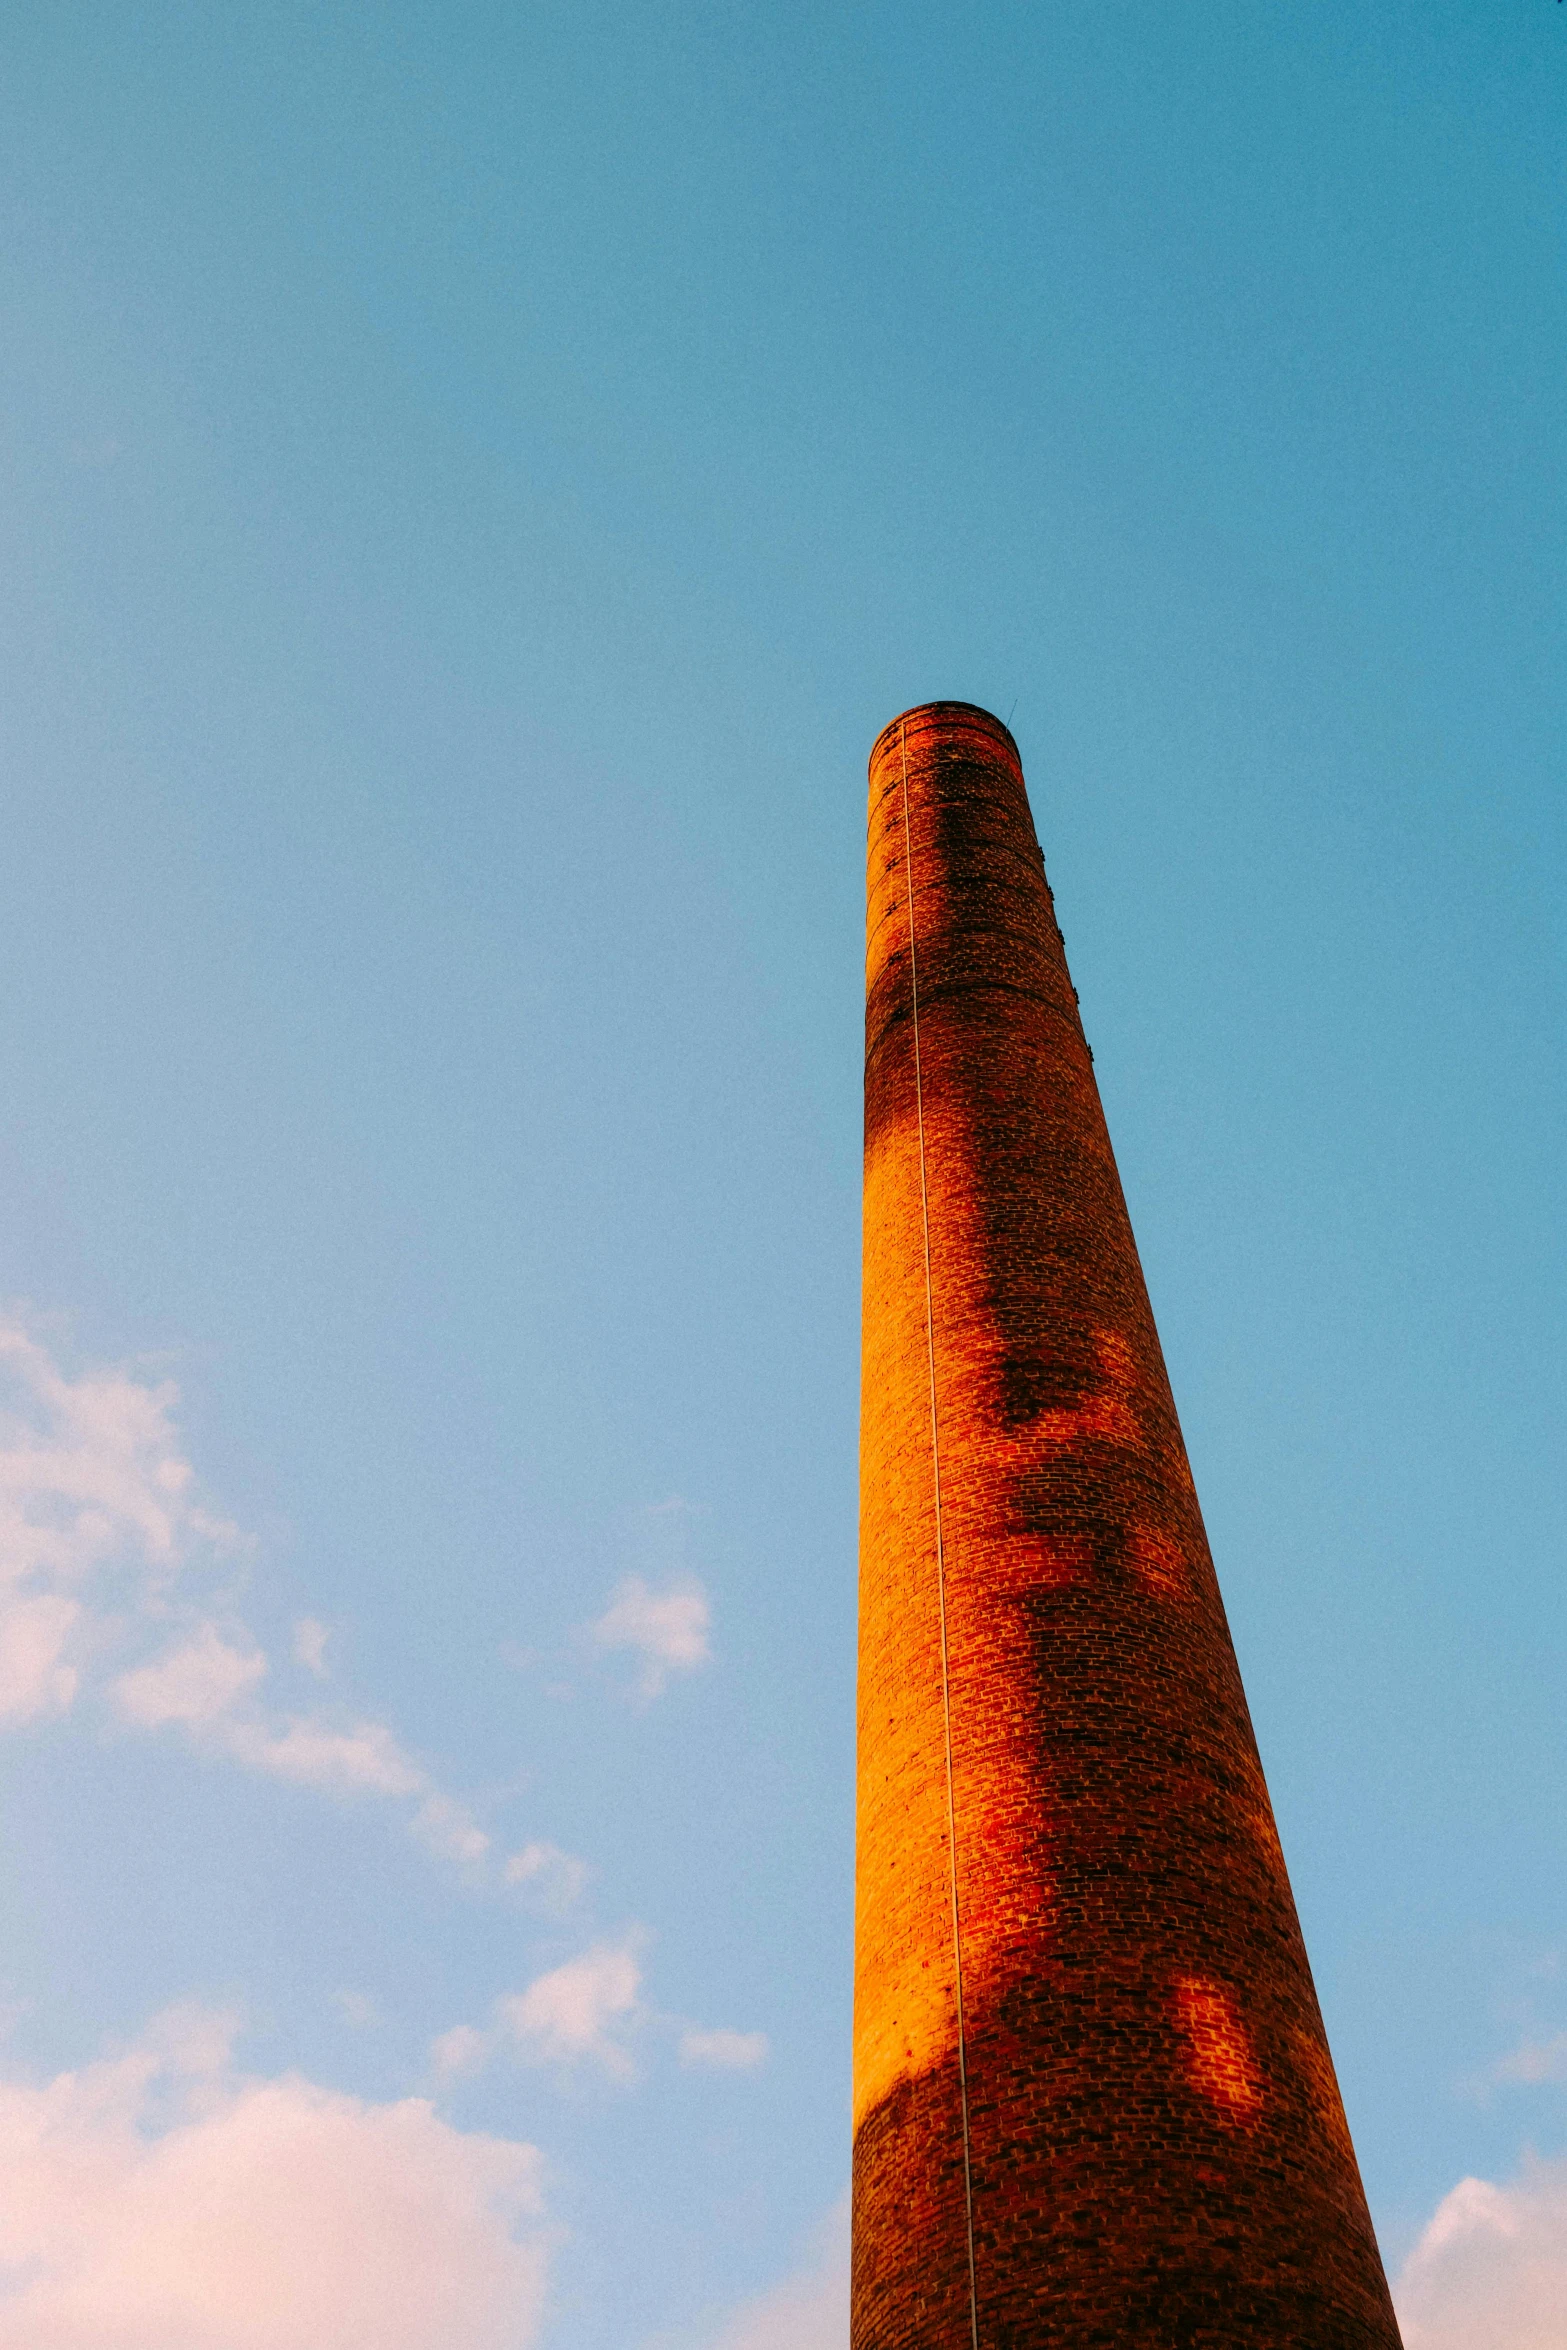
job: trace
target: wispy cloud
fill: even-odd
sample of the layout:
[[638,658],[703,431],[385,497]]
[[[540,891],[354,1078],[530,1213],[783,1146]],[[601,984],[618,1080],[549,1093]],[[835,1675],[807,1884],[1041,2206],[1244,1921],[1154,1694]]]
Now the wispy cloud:
[[618,1944],[601,1944],[540,1977],[522,1993],[501,1998],[495,2009],[498,2028],[526,2062],[569,2067],[587,2064],[618,2080],[632,2079],[636,2068],[624,2038],[639,2016],[642,1971],[630,1939]]
[[682,2032],[679,2044],[680,2062],[691,2067],[730,2071],[754,2071],[765,2063],[769,2048],[767,2036],[760,2032],[743,2032],[726,2028],[705,2029],[689,2028]]
[[21,1321],[0,1320],[0,1363],[7,1380],[0,1416],[0,1553],[8,1575],[36,1574],[75,1583],[123,1549],[164,1580],[172,1576],[197,1541],[229,1546],[239,1538],[235,1525],[205,1509],[194,1497],[194,1472],[180,1447],[171,1417],[178,1391],[170,1380],[151,1385],[122,1370],[97,1371],[70,1380]]
[[606,1611],[588,1628],[595,1643],[604,1649],[630,1649],[640,1657],[639,1691],[649,1701],[662,1693],[673,1673],[692,1671],[710,1660],[709,1633],[712,1613],[706,1593],[696,1577],[682,1576],[660,1591],[652,1588],[641,1575],[630,1575],[619,1584]]
[[508,1858],[502,1871],[506,1884],[523,1889],[536,1907],[551,1915],[563,1916],[573,1909],[586,1888],[591,1872],[587,1863],[545,1840],[532,1841]]
[[530,2350],[539,2330],[548,2255],[537,2150],[523,2142],[457,2131],[420,2098],[375,2105],[291,2075],[267,2080],[232,2069],[233,2017],[182,2008],[159,2020],[131,2050],[39,2084],[0,2081],[0,2350],[209,2350],[220,2341],[265,2350]]
[[453,1799],[438,1793],[428,1794],[413,1817],[414,1834],[437,1856],[468,1866],[475,1866],[483,1861],[491,1848],[491,1838],[478,1824],[467,1807]]
[[430,1783],[423,1769],[406,1754],[387,1725],[373,1721],[357,1721],[340,1728],[311,1717],[292,1716],[277,1724],[236,1721],[227,1729],[225,1743],[237,1759],[281,1779],[332,1794],[401,1797],[421,1794]]
[[67,1647],[83,1613],[79,1603],[60,1594],[46,1593],[20,1597],[13,1593],[0,1602],[0,1722],[23,1723],[70,1708],[80,1680],[76,1667],[64,1661]]
[[488,2035],[471,2026],[458,2024],[438,2036],[431,2042],[430,2059],[432,2068],[438,2080],[443,2083],[481,2071],[489,2060],[491,2045]]
[[613,1942],[601,1942],[538,1977],[522,1991],[501,1996],[493,2004],[489,2029],[460,2024],[439,2035],[430,2046],[431,2065],[438,2079],[449,2080],[481,2071],[497,2053],[507,2052],[517,2061],[569,2071],[585,2068],[626,2083],[637,2073],[628,2038],[647,2018],[641,1995],[642,1971],[637,1953],[642,1937],[634,1930]]
[[635,2044],[645,2037],[676,2038],[681,2062],[689,2067],[734,2072],[754,2071],[769,2054],[766,2034],[684,2024],[651,2006],[643,1996],[642,1934],[634,1928],[616,1940],[600,1942],[540,1976],[520,1992],[504,1994],[493,2003],[488,2029],[458,2024],[431,2043],[430,2061],[437,2078],[448,2081],[483,2070],[497,2054],[509,2053],[516,2061],[568,2071],[587,2069],[626,2084],[636,2078]]
[[238,1530],[195,1498],[193,1470],[179,1443],[172,1416],[177,1397],[172,1381],[149,1383],[116,1369],[67,1378],[42,1344],[18,1319],[0,1319],[0,1718],[17,1724],[69,1709],[82,1686],[83,1667],[128,1611],[133,1620],[157,1612],[195,1559],[213,1566],[239,1547]]
[[1444,2198],[1404,2267],[1395,2296],[1406,2350],[1552,2350],[1567,2339],[1567,2162],[1528,2161],[1506,2187],[1476,2178],[1465,2178]]
[[711,2350],[849,2350],[849,2202],[846,2194],[818,2226],[801,2267],[792,2275],[738,2308],[712,2341]]
[[267,1660],[259,1648],[230,1646],[211,1622],[202,1624],[191,1639],[154,1662],[118,1676],[111,1691],[124,1719],[142,1728],[153,1729],[174,1724],[197,1730],[223,1720],[267,1673]]
[[330,1635],[328,1626],[316,1619],[307,1616],[295,1622],[293,1634],[293,1652],[296,1660],[318,1679],[325,1678],[328,1670],[325,1659],[326,1648]]
[[257,1647],[230,1644],[210,1621],[153,1663],[125,1672],[113,1680],[110,1693],[123,1719],[144,1730],[180,1726],[201,1744],[284,1781],[339,1796],[427,1797],[414,1823],[420,1829],[424,1813],[457,1815],[461,1808],[429,1793],[428,1775],[402,1748],[386,1724],[363,1720],[332,1723],[317,1717],[267,1714],[249,1702],[267,1673],[267,1659]]
[[1567,2085],[1567,2033],[1559,2033],[1548,2038],[1524,2042],[1495,2063],[1486,2077],[1488,2084],[1526,2086]]
[[[408,1801],[411,1831],[436,1856],[472,1869],[487,1859],[491,1838],[464,1805],[442,1791],[386,1724],[339,1707],[317,1712],[282,1711],[266,1702],[269,1657],[232,1605],[232,1563],[245,1546],[236,1526],[203,1503],[176,1428],[177,1389],[118,1369],[69,1377],[23,1323],[0,1320],[0,1722],[19,1724],[70,1709],[89,1687],[98,1687],[124,1726],[149,1733],[181,1732],[195,1747],[286,1783],[334,1796]],[[325,1677],[326,1625],[305,1616],[293,1626],[293,1656],[318,1678]],[[146,1648],[151,1637],[156,1653],[124,1665],[124,1651]]]

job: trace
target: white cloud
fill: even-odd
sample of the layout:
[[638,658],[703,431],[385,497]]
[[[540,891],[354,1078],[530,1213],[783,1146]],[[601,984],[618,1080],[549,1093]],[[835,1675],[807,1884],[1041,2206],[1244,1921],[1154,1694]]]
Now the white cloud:
[[565,2065],[590,2063],[616,2079],[631,2079],[635,2068],[622,2040],[615,2035],[636,2021],[640,2008],[641,1970],[630,1943],[599,1945],[537,1979],[525,1992],[502,1998],[496,2005],[497,2023],[527,2061]]
[[465,1806],[443,1795],[432,1793],[421,1804],[413,1819],[413,1831],[435,1855],[472,1867],[483,1861],[490,1849],[491,1839],[479,1826]]
[[596,2069],[616,2081],[631,2082],[638,2071],[626,2042],[629,2035],[656,2019],[641,2000],[642,1970],[636,1953],[640,1935],[634,1930],[617,1943],[600,1943],[539,1977],[522,1991],[502,1995],[493,2003],[489,2030],[458,2024],[431,2042],[430,2061],[438,2078],[449,2079],[480,2072],[497,2053],[506,2051],[527,2064]]
[[444,1856],[467,1859],[482,1855],[489,1842],[460,1805],[431,1791],[427,1773],[404,1750],[386,1724],[364,1720],[334,1723],[312,1716],[266,1716],[245,1703],[267,1673],[267,1660],[259,1648],[230,1646],[211,1623],[203,1623],[189,1640],[153,1663],[120,1674],[111,1688],[123,1718],[142,1729],[182,1726],[206,1746],[285,1782],[338,1796],[425,1797],[412,1823],[421,1840]]
[[1500,2084],[1534,2086],[1548,2084],[1567,2084],[1567,2032],[1544,2041],[1526,2042],[1501,2059],[1492,2068],[1487,2080]]
[[536,2150],[522,2142],[456,2131],[419,2098],[376,2106],[292,2076],[259,2080],[229,2070],[230,2019],[184,2009],[165,2019],[128,2053],[42,2084],[0,2083],[0,2350],[384,2350],[530,2350],[538,2334],[547,2263]]
[[143,2034],[139,2052],[152,2062],[154,2070],[187,2082],[228,2072],[234,2043],[245,2020],[237,2009],[213,2009],[198,2001],[178,2002],[154,2017]]
[[457,2025],[436,2037],[430,2046],[430,2062],[435,2073],[442,2082],[479,2072],[488,2061],[491,2045],[488,2036],[471,2026]]
[[82,1613],[79,1603],[55,1592],[0,1601],[0,1721],[23,1722],[70,1708],[80,1680],[75,1668],[62,1662],[63,1651]]
[[702,1585],[692,1577],[681,1578],[661,1592],[654,1591],[642,1577],[633,1575],[619,1583],[608,1610],[589,1628],[596,1643],[604,1648],[631,1648],[643,1658],[638,1684],[644,1697],[651,1699],[662,1693],[672,1672],[693,1670],[709,1660],[710,1605]]
[[295,1716],[278,1726],[237,1720],[226,1726],[222,1741],[233,1754],[251,1766],[292,1783],[339,1795],[408,1796],[422,1794],[429,1784],[425,1772],[406,1755],[386,1725],[366,1720],[339,1729],[312,1718]]
[[690,2067],[737,2072],[754,2070],[767,2060],[766,2034],[675,2025],[675,2019],[657,2014],[642,1998],[642,1970],[637,1953],[641,1936],[635,1929],[618,1942],[598,1944],[541,1976],[520,1992],[505,1994],[493,2003],[489,2030],[457,2024],[430,2043],[430,2060],[437,2078],[448,2080],[481,2071],[498,2052],[508,2051],[528,2064],[594,2068],[620,2082],[632,2082],[638,2071],[627,2041],[647,2029],[677,2030],[680,2061]]
[[849,2350],[849,2201],[846,2194],[821,2223],[805,2265],[792,2277],[738,2309],[714,2339],[711,2350]]
[[194,1728],[207,1726],[229,1713],[238,1700],[265,1676],[266,1657],[258,1649],[230,1647],[210,1622],[202,1624],[192,1639],[157,1662],[122,1674],[113,1685],[113,1694],[124,1717],[141,1728],[154,1728],[175,1723]]
[[317,1619],[306,1617],[298,1620],[294,1625],[293,1650],[296,1660],[318,1678],[325,1678],[328,1670],[325,1660],[325,1652],[330,1635],[329,1628]]
[[725,2028],[706,2029],[688,2028],[680,2036],[679,2051],[681,2060],[686,2066],[736,2071],[755,2070],[766,2061],[769,2045],[767,2036],[760,2032],[747,2033]]
[[1567,2162],[1527,2161],[1515,2179],[1504,2188],[1474,2177],[1463,2180],[1444,2198],[1404,2267],[1395,2294],[1406,2350],[1567,2350]]
[[227,1548],[237,1540],[237,1529],[195,1503],[193,1469],[179,1447],[171,1418],[178,1390],[167,1380],[152,1387],[120,1371],[93,1372],[71,1381],[19,1321],[0,1320],[0,1580],[13,1586],[27,1578],[60,1586],[78,1586],[106,1565],[130,1563],[166,1582],[201,1543]]
[[460,1805],[431,1791],[427,1773],[402,1747],[386,1724],[363,1720],[333,1723],[314,1716],[266,1716],[245,1703],[267,1673],[267,1660],[259,1648],[230,1646],[211,1623],[203,1623],[189,1640],[157,1661],[119,1675],[111,1690],[122,1716],[140,1729],[182,1726],[210,1748],[283,1781],[338,1796],[425,1797],[413,1824],[422,1841],[445,1856],[472,1858],[489,1844]]
[[546,1841],[533,1841],[508,1858],[503,1871],[506,1884],[528,1888],[530,1897],[539,1908],[558,1916],[566,1914],[578,1902],[591,1874],[587,1863]]
[[[122,1721],[146,1732],[182,1728],[198,1746],[288,1783],[338,1795],[418,1800],[410,1825],[429,1850],[470,1867],[485,1858],[491,1841],[464,1806],[442,1793],[381,1721],[270,1714],[257,1701],[268,1658],[214,1590],[214,1577],[241,1540],[237,1529],[196,1502],[194,1472],[177,1439],[173,1382],[147,1383],[119,1370],[66,1377],[43,1346],[16,1320],[0,1320],[0,1722],[20,1723],[70,1708],[80,1692],[85,1665],[156,1628],[173,1646],[114,1675],[107,1691]],[[319,1678],[324,1676],[328,1627],[307,1616],[294,1624],[294,1656]],[[230,1627],[225,1634],[209,1611],[215,1607]]]
[[197,1504],[192,1468],[179,1446],[171,1417],[177,1394],[171,1382],[149,1385],[121,1371],[98,1372],[71,1380],[19,1320],[0,1319],[0,1719],[20,1722],[69,1709],[81,1687],[78,1663],[68,1652],[101,1635],[110,1614],[155,1609],[193,1558],[215,1560],[238,1543],[237,1530]]

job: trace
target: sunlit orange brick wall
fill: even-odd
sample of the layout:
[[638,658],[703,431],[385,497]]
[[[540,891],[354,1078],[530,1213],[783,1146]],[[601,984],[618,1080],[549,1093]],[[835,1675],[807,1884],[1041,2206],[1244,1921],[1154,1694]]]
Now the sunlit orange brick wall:
[[[1014,744],[1000,722],[971,706],[942,702],[907,713],[878,738],[870,765],[854,2150],[853,2350],[1008,2350],[1113,2344],[1117,2350],[1393,2350],[1396,2331]],[[952,1760],[950,1840],[933,1469],[931,1353],[940,1451]],[[955,1847],[973,2191],[965,2195],[950,1848]],[[930,1281],[929,1333],[910,945],[917,955]]]

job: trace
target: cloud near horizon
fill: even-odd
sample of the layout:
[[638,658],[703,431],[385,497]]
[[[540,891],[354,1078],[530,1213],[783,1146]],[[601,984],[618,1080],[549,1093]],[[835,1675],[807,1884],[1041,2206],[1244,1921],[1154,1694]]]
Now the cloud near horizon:
[[[1405,2350],[1567,2350],[1567,2161],[1530,2159],[1505,2187],[1476,2178],[1463,2179],[1442,2201],[1402,2269],[1395,2295]],[[823,2220],[799,2270],[735,2309],[711,2338],[709,2350],[849,2350],[849,2203],[846,2195]]]
[[1501,2186],[1473,2177],[1464,2179],[1444,2198],[1404,2266],[1395,2295],[1406,2350],[1567,2350],[1567,2161],[1526,2160],[1510,2184]]
[[712,2341],[710,2350],[849,2350],[850,2204],[846,2192],[816,2227],[801,2268],[778,2284],[735,2309]]
[[551,2237],[543,2221],[538,2149],[522,2142],[455,2130],[416,2097],[377,2106],[290,2074],[268,2079],[236,2072],[230,2057],[234,2018],[186,2007],[157,2020],[131,2050],[37,2084],[0,2081],[0,2350],[345,2350],[531,2350],[539,2331]]

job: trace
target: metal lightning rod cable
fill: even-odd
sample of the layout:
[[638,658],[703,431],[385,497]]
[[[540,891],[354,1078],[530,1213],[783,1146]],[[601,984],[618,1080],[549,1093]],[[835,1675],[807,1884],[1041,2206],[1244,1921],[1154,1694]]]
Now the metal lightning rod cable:
[[919,1000],[905,721],[899,720],[911,988],[912,1027],[917,1117],[924,1272],[946,1782],[949,1874],[957,2020],[957,2033],[971,2338],[972,2350],[979,2350],[979,2338],[964,1999],[958,1885],[939,1428],[934,1335],[931,1256],[919,1010]]

